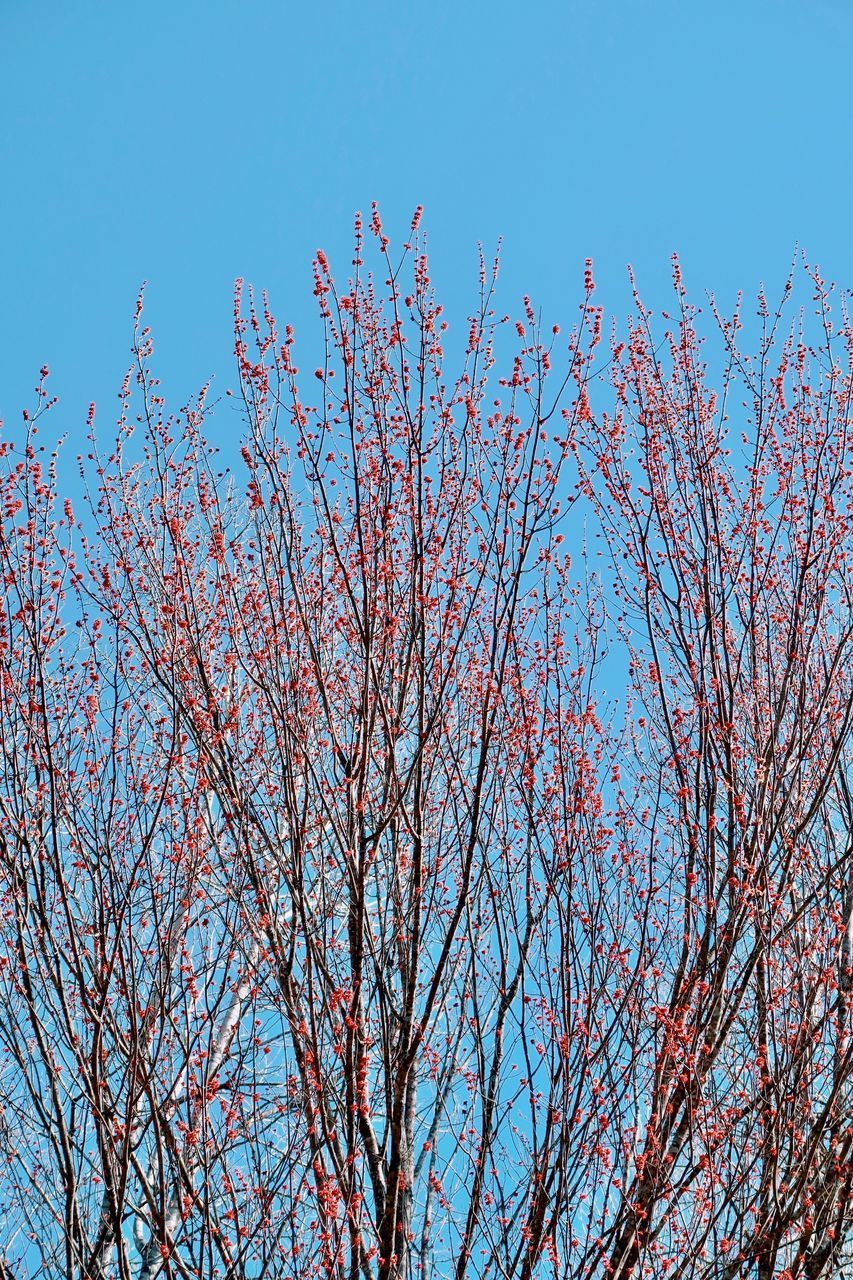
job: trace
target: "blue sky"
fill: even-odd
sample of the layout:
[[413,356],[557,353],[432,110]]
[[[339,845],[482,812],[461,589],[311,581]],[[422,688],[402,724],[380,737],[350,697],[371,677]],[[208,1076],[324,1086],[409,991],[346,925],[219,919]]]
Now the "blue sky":
[[311,311],[310,257],[319,245],[347,272],[353,213],[378,199],[389,233],[401,239],[415,204],[424,203],[435,279],[452,315],[461,316],[476,285],[476,243],[504,240],[501,306],[512,311],[525,291],[542,304],[547,319],[573,319],[586,255],[595,259],[601,302],[617,311],[626,304],[626,263],[634,263],[643,294],[655,305],[665,297],[671,251],[680,252],[691,292],[714,288],[725,306],[764,278],[775,295],[798,241],[834,280],[853,285],[851,210],[853,10],[849,0],[528,2],[435,0],[425,3],[151,0],[144,4],[49,0],[29,5],[0,0],[0,416],[15,424],[44,360],[61,403],[54,425],[79,439],[89,399],[97,399],[101,430],[109,428],[127,359],[134,299],[141,280],[149,280],[147,315],[158,341],[157,365],[173,403],[186,398],[214,372],[223,386],[229,374],[231,286],[237,274],[269,288],[276,315],[304,328]]

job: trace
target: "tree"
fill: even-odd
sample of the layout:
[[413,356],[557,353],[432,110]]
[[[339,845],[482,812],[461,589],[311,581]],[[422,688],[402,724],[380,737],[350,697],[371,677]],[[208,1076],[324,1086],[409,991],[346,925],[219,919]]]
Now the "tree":
[[675,261],[676,325],[667,337],[668,369],[664,368],[640,299],[628,339],[613,352],[614,406],[583,439],[582,481],[599,514],[615,573],[616,621],[628,651],[637,708],[634,775],[621,800],[622,842],[648,859],[646,876],[637,876],[636,915],[657,956],[636,997],[647,1025],[642,1062],[631,1066],[645,1121],[616,1206],[607,1219],[608,1274],[628,1277],[642,1264],[674,1274],[834,1275],[848,1246],[851,1157],[850,1036],[853,815],[849,787],[851,709],[851,332],[847,322],[834,334],[825,284],[813,275],[821,344],[810,348],[801,329],[778,338],[791,280],[775,313],[759,297],[760,342],[754,359],[739,350],[740,313],[718,324],[727,359],[719,393],[708,390],[695,320]]
[[[626,340],[601,359],[602,318],[588,267],[579,324],[566,341],[544,330],[530,302],[514,330],[493,311],[496,271],[485,264],[458,375],[445,374],[444,319],[432,291],[418,223],[396,259],[375,212],[370,227],[380,279],[366,273],[360,223],[352,279],[339,290],[321,253],[314,271],[324,337],[310,404],[295,364],[295,337],[238,286],[235,317],[243,477],[224,465],[204,434],[209,397],[167,416],[140,307],[116,446],[83,459],[90,511],[79,522],[37,444],[45,382],[21,452],[4,444],[0,661],[0,754],[2,1245],[11,1275],[265,1277],[701,1276],[830,1277],[846,1262],[850,1170],[851,793],[849,331],[832,332],[828,292],[815,276],[822,344],[813,351],[763,304],[758,357],[740,354],[738,316],[717,326],[727,358],[717,399],[708,389],[695,323],[676,268],[677,315],[663,349],[638,298]],[[601,558],[583,555],[581,521],[600,538]],[[609,699],[603,683],[628,679],[628,702]]]

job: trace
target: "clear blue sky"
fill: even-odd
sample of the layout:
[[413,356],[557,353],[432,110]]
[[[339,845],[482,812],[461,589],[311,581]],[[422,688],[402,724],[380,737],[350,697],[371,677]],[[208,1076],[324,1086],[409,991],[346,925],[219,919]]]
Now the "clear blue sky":
[[727,305],[738,287],[781,286],[797,240],[839,283],[853,285],[853,110],[853,5],[850,0],[642,0],[398,3],[280,0],[150,0],[146,4],[51,0],[30,4],[0,0],[0,263],[0,415],[15,423],[43,360],[62,403],[56,425],[79,439],[89,398],[98,400],[100,428],[109,428],[127,355],[134,297],[144,277],[167,395],[179,402],[212,373],[229,376],[231,290],[237,274],[269,288],[277,315],[303,326],[310,309],[310,255],[321,245],[344,274],[349,264],[352,213],[378,199],[390,234],[400,236],[416,203],[424,203],[435,277],[453,315],[465,306],[476,280],[475,245],[504,238],[502,305],[510,311],[527,291],[557,320],[574,317],[585,256],[594,257],[603,303],[618,308],[625,302],[625,265],[631,261],[652,304],[664,299],[670,252],[679,250],[691,292],[714,288]]

